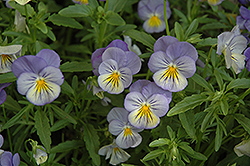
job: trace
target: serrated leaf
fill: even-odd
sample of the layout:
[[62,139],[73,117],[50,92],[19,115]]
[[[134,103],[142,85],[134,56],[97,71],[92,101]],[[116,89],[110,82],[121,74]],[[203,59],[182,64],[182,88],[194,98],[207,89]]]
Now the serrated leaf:
[[80,72],[87,71],[91,71],[93,70],[92,65],[91,63],[85,62],[67,62],[63,64],[60,67],[61,71],[64,72]]
[[145,161],[151,160],[156,158],[165,153],[165,151],[161,149],[157,149],[157,150],[152,151],[147,154],[142,160]]
[[240,114],[234,114],[234,118],[236,119],[238,123],[242,125],[242,126],[248,133],[249,135],[250,133],[250,119],[246,117],[244,116],[246,115]]
[[51,135],[49,121],[45,113],[43,112],[45,111],[37,110],[34,117],[35,121],[35,128],[37,129],[37,133],[42,143],[47,151],[50,151],[51,139],[50,137]]
[[108,11],[104,17],[104,21],[105,20],[107,24],[118,26],[125,25],[126,23],[120,15],[112,11]]
[[139,42],[140,42],[146,46],[147,46],[153,50],[153,47],[156,40],[150,35],[146,33],[135,30],[131,30],[127,31],[123,34],[129,36]]
[[91,157],[94,164],[98,166],[100,165],[100,157],[97,153],[100,145],[99,138],[95,129],[91,124],[86,123],[85,125],[84,123],[83,133],[85,144],[90,156]]
[[214,90],[211,84],[210,84],[203,78],[199,75],[195,73],[192,77],[191,77],[193,81],[197,83],[199,85],[203,87],[207,90],[211,92],[215,91]]
[[76,5],[71,5],[59,11],[59,13],[61,16],[70,17],[86,17],[91,15],[92,14],[92,10],[88,5],[84,5],[74,4]]
[[235,88],[240,88],[244,89],[246,88],[250,88],[250,79],[242,78],[243,79],[238,78],[238,79],[233,80],[227,85],[226,90],[227,91],[228,91]]
[[155,140],[149,144],[149,147],[158,147],[162,146],[167,145],[170,143],[170,140],[166,138],[160,138],[157,140]]
[[27,15],[28,17],[32,17],[35,13],[34,8],[29,4],[24,5],[26,6],[20,5],[18,4],[13,1],[9,1],[10,6],[13,7],[13,8],[18,10],[22,15],[26,16],[26,11],[25,11],[27,8]]
[[7,73],[4,73],[0,75],[0,83],[8,83],[16,81],[17,79],[13,73],[11,72]]
[[62,118],[62,119],[74,124],[77,124],[77,121],[71,116],[67,113],[57,106],[53,104],[50,104],[51,108],[55,111],[56,114]]
[[84,145],[83,141],[77,140],[71,140],[73,141],[68,141],[61,143],[56,146],[52,148],[51,147],[50,153],[62,153],[66,151],[71,151],[69,150],[77,149],[84,146]]
[[57,14],[55,14],[51,15],[48,19],[50,21],[54,24],[59,26],[63,26],[68,27],[79,29],[83,29],[83,26],[78,22],[74,19],[69,17],[65,17]]
[[177,103],[174,107],[170,109],[167,115],[168,116],[173,116],[178,114],[183,113],[191,109],[193,109],[197,106],[200,105],[207,100],[207,96],[203,94],[194,94],[194,95],[186,97],[181,101]]

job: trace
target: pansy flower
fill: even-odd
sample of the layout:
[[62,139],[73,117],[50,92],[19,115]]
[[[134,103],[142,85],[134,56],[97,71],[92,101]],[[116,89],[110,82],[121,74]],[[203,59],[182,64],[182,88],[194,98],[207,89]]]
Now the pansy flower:
[[208,0],[208,3],[213,6],[215,6],[220,4],[225,0]]
[[[140,18],[144,21],[145,21],[143,24],[143,28],[146,32],[151,33],[157,33],[161,32],[166,28],[165,24],[164,15],[164,9],[163,0],[141,0],[138,4],[138,14]],[[166,4],[167,18],[168,20],[171,14],[171,11],[169,7],[169,2],[167,0]]]
[[142,141],[142,137],[137,133],[141,131],[144,129],[139,129],[131,125],[128,120],[128,116],[129,112],[123,108],[116,107],[112,109],[107,116],[107,119],[109,123],[109,132],[114,135],[118,135],[116,139],[116,144],[120,147],[124,149],[126,149],[130,147],[134,147],[138,146],[141,142]]
[[14,61],[15,60],[21,55],[21,51],[22,45],[11,45],[9,46],[0,46],[0,73],[6,73],[11,71],[11,66]]
[[5,151],[1,156],[0,161],[0,165],[3,166],[19,166],[20,162],[20,157],[18,153],[15,153],[13,157],[12,154],[12,153],[8,151]]
[[118,94],[120,93],[131,84],[132,80],[132,75],[138,73],[141,67],[141,63],[140,59],[137,54],[131,51],[124,51],[120,48],[116,47],[108,47],[103,53],[101,57],[102,57],[102,61],[98,68],[98,73],[100,74],[98,77],[98,83],[101,88],[109,93],[114,94]]
[[124,41],[117,39],[115,40],[114,40],[105,48],[100,48],[93,52],[92,57],[91,55],[91,60],[93,69],[93,73],[97,76],[99,76],[98,68],[102,61],[102,57],[103,53],[107,48],[112,47],[117,47],[123,50],[124,51],[129,51],[128,46]]
[[167,112],[169,108],[169,104],[171,100],[172,96],[171,92],[164,90],[159,87],[154,83],[147,80],[139,80],[134,83],[130,86],[130,91],[125,98],[124,105],[126,110],[130,112],[128,116],[128,119],[130,123],[131,124],[137,128],[144,129],[150,129],[154,128],[158,125],[160,121],[160,117],[164,116]]
[[7,95],[4,89],[4,88],[9,86],[11,83],[4,83],[0,84],[0,105],[4,103],[7,97]]
[[158,39],[154,45],[154,52],[151,56],[149,60],[148,65],[149,69],[154,73],[153,78],[156,84],[160,87],[166,90],[173,92],[177,92],[182,90],[186,87],[188,83],[186,78],[192,77],[196,70],[196,67],[195,63],[198,58],[198,54],[195,48],[190,44],[186,42],[179,42],[176,38],[169,36],[165,36]]
[[42,49],[36,56],[30,55],[23,56],[14,61],[12,66],[12,70],[14,74],[17,78],[17,88],[19,93],[26,96],[29,101],[35,105],[40,105],[38,106],[44,105],[53,101],[59,96],[61,90],[60,85],[62,85],[64,78],[59,68],[60,64],[60,58],[57,53],[51,50],[47,49]]
[[109,163],[113,165],[116,165],[123,162],[127,161],[130,156],[129,154],[118,146],[117,145],[115,142],[115,140],[113,140],[113,143],[109,145],[103,146],[103,147],[99,149],[98,154],[104,156],[106,156],[106,161],[109,157],[110,158],[110,162]]
[[241,6],[239,10],[241,15],[242,16],[237,16],[236,21],[237,21],[237,25],[239,25],[239,28],[242,29],[247,29],[250,33],[250,9],[249,11],[246,7],[242,6]]
[[88,0],[72,0],[73,2],[81,5],[83,4],[88,5],[89,1],[88,3]]
[[[0,148],[1,148],[4,142],[4,139],[2,135],[0,133]],[[1,155],[4,151],[5,150],[0,149],[0,157]]]
[[249,0],[238,0],[241,4],[246,5],[250,2]]
[[232,67],[236,74],[240,73],[243,68],[244,70],[245,62],[245,56],[241,54],[247,46],[247,40],[242,34],[241,36],[240,30],[238,25],[236,25],[231,32],[224,32],[218,36],[217,52],[216,53],[220,55],[223,53],[225,57],[226,67],[228,70],[232,65]]

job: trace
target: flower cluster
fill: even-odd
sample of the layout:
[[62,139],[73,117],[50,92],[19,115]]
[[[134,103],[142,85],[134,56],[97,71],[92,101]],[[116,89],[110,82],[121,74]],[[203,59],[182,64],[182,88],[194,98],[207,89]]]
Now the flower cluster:
[[239,25],[239,28],[242,29],[247,29],[250,33],[250,9],[249,11],[246,7],[242,6],[241,6],[239,10],[239,11],[241,15],[242,16],[237,16],[236,21],[237,21],[237,25]]
[[239,26],[235,26],[231,32],[224,32],[218,36],[217,54],[221,55],[223,53],[225,57],[226,67],[228,70],[232,65],[232,67],[236,74],[240,73],[245,66],[245,56],[241,54],[247,46],[247,40],[240,32]]
[[[151,33],[156,33],[164,31],[164,30],[166,27],[164,19],[164,9],[163,0],[141,0],[138,4],[138,14],[140,18],[144,21],[143,28],[146,32]],[[167,19],[169,19],[171,15],[171,11],[169,6],[169,2],[167,1],[166,7],[167,15]]]
[[[3,151],[5,150],[0,149],[0,166],[19,166],[20,162],[20,157],[18,153],[15,153],[13,157],[12,154],[12,153],[8,151]],[[0,133],[0,148],[1,148],[4,142],[4,139],[2,135]]]
[[176,38],[169,36],[165,36],[158,39],[154,45],[154,52],[151,56],[149,60],[148,65],[149,69],[154,73],[153,78],[157,85],[165,90],[168,90],[172,92],[177,92],[182,90],[186,87],[188,83],[186,78],[192,77],[196,70],[196,67],[195,63],[198,58],[198,54],[195,48],[190,44],[186,42],[179,42]]
[[128,87],[131,84],[132,80],[132,75],[138,73],[141,67],[141,63],[140,59],[137,54],[129,50],[126,43],[122,41],[117,39],[110,43],[106,48],[102,48],[98,49],[92,54],[92,58],[91,58],[93,69],[93,73],[98,76],[98,83],[101,88],[109,93],[114,94],[118,94],[124,91],[124,89]]
[[17,88],[19,93],[26,96],[29,101],[35,105],[40,105],[38,106],[44,105],[51,102],[56,99],[59,95],[61,90],[60,85],[64,82],[64,77],[61,72],[59,68],[60,64],[60,58],[57,53],[51,50],[47,49],[42,49],[36,56],[30,55],[23,56],[16,59],[12,65],[12,70],[14,74],[17,78]]

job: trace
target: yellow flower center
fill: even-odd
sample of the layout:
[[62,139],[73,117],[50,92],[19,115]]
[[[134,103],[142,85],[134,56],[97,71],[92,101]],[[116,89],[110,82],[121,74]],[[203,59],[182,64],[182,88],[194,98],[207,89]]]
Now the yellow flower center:
[[81,0],[81,3],[84,4],[88,4],[88,0]]
[[36,87],[35,89],[39,94],[41,91],[42,90],[48,91],[49,89],[49,88],[47,84],[44,79],[40,79],[36,81]]
[[13,59],[8,55],[4,54],[0,55],[2,56],[2,62],[4,65],[7,61],[8,62],[12,63],[11,59]]
[[118,151],[120,150],[118,149],[120,148],[116,147],[113,149],[115,153]]
[[178,77],[178,73],[177,68],[176,66],[170,66],[165,72],[163,75],[163,78],[168,78],[166,79],[172,78],[176,79]]
[[114,87],[118,87],[119,81],[120,73],[116,71],[115,71],[104,81],[108,83],[106,84],[112,84],[112,89]]
[[208,0],[208,3],[211,5],[216,5],[221,1],[219,0]]
[[143,117],[144,117],[148,118],[146,119],[152,122],[153,120],[152,115],[150,114],[152,114],[150,110],[150,106],[146,104],[145,104],[143,105],[142,106],[140,110],[139,110],[137,115],[136,118],[139,119]]
[[126,129],[125,127],[124,136],[132,135],[132,133],[131,129],[127,127]]
[[152,27],[159,27],[161,24],[161,20],[156,16],[152,16],[149,20],[149,26]]

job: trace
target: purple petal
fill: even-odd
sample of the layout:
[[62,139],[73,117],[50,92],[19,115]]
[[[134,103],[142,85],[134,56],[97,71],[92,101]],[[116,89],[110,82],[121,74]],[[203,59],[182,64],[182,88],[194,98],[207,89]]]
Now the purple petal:
[[165,36],[161,37],[155,42],[154,47],[154,52],[159,51],[167,52],[166,51],[167,47],[173,43],[178,42],[179,42],[178,39],[174,38],[176,37],[168,36]]
[[132,84],[129,89],[130,92],[134,92],[133,91],[137,92],[141,92],[143,87],[149,84],[151,81],[147,80],[138,80]]
[[47,65],[46,61],[42,58],[30,55],[26,55],[28,56],[24,56],[20,57],[14,61],[11,68],[13,73],[16,77],[19,77],[20,74],[24,72],[32,72],[38,74],[43,68],[47,66]]
[[150,108],[151,112],[155,114],[156,116],[161,117],[165,115],[169,109],[169,104],[171,99],[167,98],[163,95],[159,94],[156,94],[152,95],[149,99],[148,97],[147,102],[150,106]]
[[111,47],[117,47],[123,50],[124,51],[129,51],[128,46],[125,42],[119,39],[115,39],[117,40],[113,40],[106,48],[107,49]]
[[100,64],[99,69],[99,73],[102,74],[111,74],[113,71],[118,70],[118,65],[116,61],[112,59],[109,59],[104,61]]
[[1,156],[0,161],[0,165],[3,166],[12,166],[12,156],[11,152],[5,151]]
[[250,72],[250,60],[248,60],[246,64],[246,67],[249,72]]
[[[107,49],[106,49],[103,54],[102,57],[102,61],[109,60],[107,59],[112,59],[117,62],[117,63],[119,67],[120,69],[120,67],[124,67],[124,65],[126,62],[125,63],[126,57],[125,52],[121,49],[117,47],[111,47]],[[100,74],[100,71],[99,72]]]
[[52,66],[47,66],[49,67],[45,67],[39,74],[39,76],[43,77],[46,81],[52,82],[59,85],[62,85],[64,81],[64,77],[60,69]]
[[151,25],[150,23],[150,19],[152,18],[150,18],[144,22],[143,27],[144,30],[149,33],[158,33],[164,31],[165,27],[166,29],[164,21],[165,20],[158,18],[158,22],[157,26],[155,25]]
[[189,78],[193,76],[196,70],[196,68],[195,61],[191,58],[187,56],[183,56],[183,57],[178,58],[175,62],[177,68],[181,73],[182,74],[187,78]]
[[4,103],[7,97],[7,95],[5,91],[3,90],[1,91],[0,92],[0,105]]
[[250,32],[250,20],[247,20],[245,24],[246,29]]
[[130,69],[126,67],[123,68],[119,69],[119,70],[121,74],[120,79],[122,82],[124,86],[124,88],[130,87],[129,86],[132,82],[132,74]]
[[249,11],[246,7],[242,6],[241,6],[239,10],[242,17],[247,20],[250,20],[250,9]]
[[167,48],[166,53],[172,60],[175,60],[182,56],[187,56],[191,57],[195,62],[198,58],[198,54],[195,48],[195,47],[190,44],[186,42],[180,42],[172,44]]
[[168,67],[172,62],[172,60],[166,55],[167,54],[161,51],[156,51],[158,52],[153,53],[150,58],[148,64],[149,69],[154,73],[162,69],[164,69]]
[[124,149],[126,149],[130,147],[135,147],[139,145],[141,143],[142,139],[142,138],[138,133],[131,130],[131,133],[130,134],[126,134],[124,129],[122,132],[123,133],[120,133],[116,139],[116,144],[120,147]]
[[38,52],[36,56],[39,57],[43,58],[47,63],[49,67],[50,66],[51,66],[59,68],[60,64],[60,58],[58,54],[54,51],[49,49],[42,49],[42,50]]
[[23,95],[26,95],[27,91],[33,86],[36,86],[36,80],[37,80],[39,76],[37,74],[30,72],[25,72],[20,75],[19,76],[17,80],[17,88],[19,93]]
[[4,142],[4,139],[2,135],[0,133],[0,148],[1,148]]
[[134,111],[138,111],[141,107],[144,102],[146,102],[146,99],[141,93],[137,92],[131,92],[127,94],[125,98],[124,105],[125,109],[129,111],[129,112]]
[[103,52],[107,49],[105,48],[99,48],[101,49],[97,49],[92,55],[91,60],[93,69],[93,73],[97,76],[99,76],[98,68],[102,61],[102,56]]
[[[138,7],[138,14],[141,20],[142,19],[144,21],[150,18],[150,16],[155,12],[153,11],[147,6],[141,6],[143,7]],[[140,1],[139,4],[140,6]]]
[[126,58],[126,63],[125,67],[129,68],[131,70],[132,74],[133,75],[139,72],[141,68],[141,61],[138,55],[135,53],[131,51],[127,51],[125,52]]
[[109,124],[109,131],[112,135],[116,135],[120,134],[123,130],[123,129],[126,124],[126,123],[121,122],[123,121],[118,120],[114,119],[116,120],[112,120]]
[[115,107],[108,113],[107,117],[107,121],[110,122],[113,120],[119,120],[125,123],[129,122],[128,121],[128,117],[127,119],[128,113],[128,111],[123,108]]
[[150,83],[142,88],[142,94],[147,98],[148,98],[155,94],[159,94],[164,95],[167,99],[168,97],[169,102],[169,104],[172,98],[172,93],[159,87],[153,82]]
[[20,162],[20,157],[18,153],[15,153],[13,157],[13,166],[19,166]]
[[248,47],[244,52],[244,54],[246,58],[245,60],[248,61],[250,58],[250,47]]
[[236,19],[236,23],[239,27],[241,29],[245,29],[245,24],[246,20],[241,16],[237,16]]

